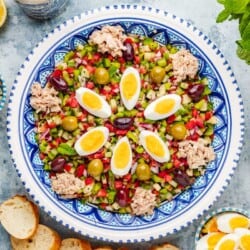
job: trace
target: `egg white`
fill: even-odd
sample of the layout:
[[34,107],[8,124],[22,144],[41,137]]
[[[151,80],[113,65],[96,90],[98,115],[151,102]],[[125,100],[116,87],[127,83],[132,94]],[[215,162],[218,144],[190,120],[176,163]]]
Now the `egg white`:
[[[217,224],[218,228],[221,232],[230,233],[234,232],[234,230],[230,225],[230,220],[235,217],[242,216],[246,218],[248,218],[247,217],[241,214],[233,212],[226,212],[228,213],[223,213],[217,216]],[[250,224],[250,223],[248,223],[248,227]]]
[[[107,118],[111,116],[112,111],[110,106],[104,98],[88,88],[81,87],[76,90],[76,98],[81,107],[83,108],[93,115],[102,118]],[[87,105],[83,102],[83,94],[87,93],[87,92],[92,94],[100,100],[101,104],[101,108],[99,109],[92,108]]]
[[[132,110],[136,104],[138,100],[140,94],[141,86],[141,82],[139,73],[136,69],[132,67],[128,67],[124,72],[121,78],[119,87],[120,91],[121,99],[123,103],[127,110]],[[137,85],[136,91],[131,99],[129,100],[126,98],[122,90],[122,86],[124,78],[129,74],[133,74],[134,75],[136,79]]]
[[[146,130],[142,130],[140,133],[139,137],[139,141],[142,146],[143,146],[145,150],[152,158],[158,162],[162,163],[164,162],[168,162],[170,158],[170,155],[169,150],[167,146],[157,133],[150,131]],[[145,140],[147,136],[148,136],[151,135],[155,137],[160,143],[164,151],[164,156],[162,157],[160,157],[156,155],[148,149],[146,144],[146,140]]]
[[[235,232],[236,236],[237,234],[239,239],[239,244],[242,250],[243,250],[245,249],[242,244],[241,239],[242,237],[246,236],[250,236],[250,230],[245,228],[236,228],[234,232]],[[250,245],[250,244],[248,245],[249,247]]]
[[[96,152],[104,146],[104,145],[107,141],[109,136],[109,132],[108,128],[107,128],[103,126],[101,126],[91,129],[85,133],[80,137],[78,139],[75,143],[74,147],[76,151],[79,155],[84,156],[92,154]],[[94,131],[99,131],[104,135],[104,139],[100,146],[101,147],[96,148],[93,150],[89,151],[85,151],[81,146],[81,140],[88,135]]]
[[[144,115],[146,119],[155,120],[159,120],[164,119],[175,113],[181,106],[181,98],[179,95],[175,94],[167,94],[155,100],[149,104],[146,108],[144,112]],[[174,102],[175,103],[173,109],[168,112],[162,114],[155,111],[155,108],[158,103],[167,99],[172,99]]]
[[[127,137],[125,136],[118,140],[113,150],[113,153],[111,159],[111,170],[115,175],[119,176],[123,176],[127,174],[131,168],[132,164],[132,151],[130,143]],[[117,168],[114,158],[115,158],[115,154],[117,153],[117,149],[121,143],[122,143],[125,142],[129,147],[129,155],[128,164],[122,169]]]
[[[229,240],[233,240],[235,242],[235,246],[233,250],[237,250],[239,246],[239,242],[238,237],[236,234],[232,233],[228,234],[226,234],[226,235],[222,237],[216,245],[214,249],[215,250],[220,250],[221,246],[225,241]],[[227,249],[222,249],[225,250],[229,250]]]

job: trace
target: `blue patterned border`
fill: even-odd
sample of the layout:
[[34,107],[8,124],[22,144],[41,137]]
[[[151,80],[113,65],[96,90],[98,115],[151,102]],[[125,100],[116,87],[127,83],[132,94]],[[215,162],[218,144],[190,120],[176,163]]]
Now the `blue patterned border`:
[[6,101],[7,95],[7,88],[5,82],[2,78],[1,73],[0,76],[0,80],[2,83],[2,85],[0,85],[0,88],[2,92],[2,96],[0,98],[0,111],[3,109]]

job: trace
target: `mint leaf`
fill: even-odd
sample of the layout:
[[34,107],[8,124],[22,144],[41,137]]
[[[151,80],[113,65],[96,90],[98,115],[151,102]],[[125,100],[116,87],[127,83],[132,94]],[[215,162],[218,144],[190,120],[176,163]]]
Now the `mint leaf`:
[[235,14],[244,13],[247,6],[249,2],[249,0],[226,0],[224,4],[225,8],[226,9],[230,12]]
[[247,64],[250,64],[250,50],[246,49],[243,48],[238,45],[237,51],[237,55],[238,55],[240,59],[245,60]]
[[226,1],[227,0],[217,0],[217,2],[224,5]]
[[250,40],[240,40],[236,42],[238,43],[237,44],[242,48],[248,50],[250,50]]
[[242,34],[242,39],[245,40],[250,40],[250,21],[245,28]]
[[225,21],[230,15],[230,12],[227,10],[225,9],[221,11],[218,15],[216,21],[218,23]]
[[61,155],[65,155],[72,156],[77,154],[77,153],[74,148],[73,148],[66,143],[61,143],[58,147],[57,149],[58,153],[63,154]]
[[239,21],[239,30],[241,35],[242,35],[247,25],[249,24],[250,20],[250,10],[246,10],[248,11],[242,15]]

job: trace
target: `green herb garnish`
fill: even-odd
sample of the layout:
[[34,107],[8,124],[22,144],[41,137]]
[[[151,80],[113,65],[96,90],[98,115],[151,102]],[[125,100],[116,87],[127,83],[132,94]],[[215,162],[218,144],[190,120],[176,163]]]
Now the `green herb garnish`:
[[226,20],[238,20],[239,22],[239,29],[241,37],[241,39],[236,41],[237,45],[238,45],[237,50],[237,55],[238,55],[240,59],[245,60],[247,64],[250,64],[250,0],[217,0],[220,4],[224,5],[224,9],[218,14],[216,21],[218,23],[223,22]]

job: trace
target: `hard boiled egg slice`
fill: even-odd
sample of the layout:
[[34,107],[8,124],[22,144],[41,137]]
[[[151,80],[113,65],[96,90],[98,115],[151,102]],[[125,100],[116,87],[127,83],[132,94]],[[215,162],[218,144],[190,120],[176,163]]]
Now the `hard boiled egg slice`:
[[235,229],[235,234],[237,234],[239,238],[239,242],[240,248],[242,250],[250,250],[250,230],[248,229],[242,228],[239,228]]
[[132,165],[132,153],[131,146],[127,137],[125,136],[118,140],[113,150],[113,152],[111,160],[111,171],[116,175],[121,176],[126,175],[129,171]]
[[241,228],[248,228],[250,224],[250,219],[245,216],[241,214],[233,212],[227,212],[229,213],[224,213],[217,216],[217,224],[218,228],[221,232],[230,233],[234,232],[235,229],[240,227]]
[[181,104],[181,98],[179,95],[175,94],[168,94],[166,95],[161,97],[155,100],[147,106],[147,107],[144,112],[145,119],[146,118],[152,120],[160,120],[168,117],[173,114],[180,108]]
[[228,234],[227,234],[220,239],[216,245],[215,244],[214,250],[238,250],[239,244],[238,236],[236,234],[232,233]]
[[144,147],[145,151],[155,160],[161,163],[169,161],[170,155],[167,145],[164,142],[159,136],[157,133],[150,131],[144,130],[140,132],[139,138],[140,144]]
[[76,98],[78,102],[81,106],[82,107],[90,113],[94,115],[95,116],[102,118],[108,118],[111,114],[111,108],[104,98],[99,95],[93,91],[87,88],[81,87],[76,90]]
[[196,245],[196,250],[213,249],[214,249],[215,246],[219,241],[225,234],[220,232],[216,232],[214,233],[209,233],[199,239]]
[[101,126],[90,130],[82,135],[76,142],[74,146],[75,149],[79,155],[84,156],[92,154],[96,152],[103,147],[103,145],[107,142],[109,134],[109,130],[105,127]]
[[135,68],[131,67],[128,67],[124,72],[121,78],[120,85],[119,84],[121,98],[124,106],[127,108],[125,109],[131,110],[133,109],[137,102],[140,94],[141,86],[141,82],[139,73]]

